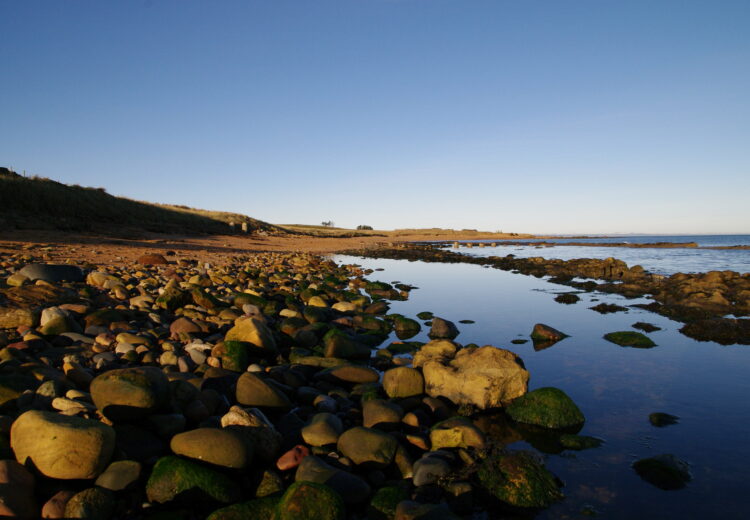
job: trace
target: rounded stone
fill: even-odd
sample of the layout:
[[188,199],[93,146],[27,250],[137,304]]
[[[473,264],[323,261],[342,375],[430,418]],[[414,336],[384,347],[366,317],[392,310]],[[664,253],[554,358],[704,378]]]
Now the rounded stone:
[[247,406],[251,406],[277,408],[289,408],[293,404],[285,394],[263,378],[253,373],[245,372],[240,377],[237,382],[236,389],[236,398],[238,403]]
[[356,464],[374,468],[382,468],[388,466],[393,460],[398,448],[398,443],[395,438],[388,434],[377,430],[363,427],[354,427],[343,433],[339,438],[337,445],[338,451],[350,459]]
[[175,454],[220,466],[237,469],[246,467],[249,462],[250,457],[245,444],[237,435],[228,430],[216,428],[199,428],[175,435],[171,440],[170,447]]
[[91,383],[90,389],[93,401],[101,413],[114,422],[139,419],[160,410],[168,404],[170,396],[168,380],[163,372],[155,367],[136,367],[108,371],[96,377]]
[[386,371],[383,376],[383,389],[390,398],[402,398],[420,395],[424,393],[424,378],[422,374],[419,370],[409,367],[396,367]]
[[66,416],[51,412],[33,410],[24,413],[14,421],[11,430],[11,446],[20,464],[32,463],[44,476],[57,479],[91,479],[97,477],[103,470],[111,457],[115,444],[115,433],[112,428],[97,421],[73,416]]

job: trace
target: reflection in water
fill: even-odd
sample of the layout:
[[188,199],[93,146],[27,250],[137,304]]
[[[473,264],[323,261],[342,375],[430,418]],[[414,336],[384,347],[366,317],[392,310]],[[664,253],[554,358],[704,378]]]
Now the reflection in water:
[[[580,434],[605,439],[602,447],[580,451],[561,449],[559,434],[526,430],[501,415],[479,417],[476,424],[497,442],[511,449],[531,449],[545,454],[547,467],[565,482],[566,499],[537,514],[538,519],[580,518],[582,510],[593,508],[604,518],[743,518],[750,507],[750,497],[745,490],[750,456],[750,377],[750,348],[743,346],[724,347],[714,343],[699,343],[678,333],[679,323],[628,305],[649,302],[645,299],[628,300],[616,295],[580,293],[581,303],[567,306],[553,301],[561,287],[535,278],[478,266],[337,257],[338,261],[386,269],[368,277],[373,280],[398,280],[421,287],[411,292],[409,301],[393,302],[390,311],[417,320],[417,313],[428,311],[448,320],[471,319],[477,323],[459,326],[458,342],[504,347],[520,355],[531,375],[530,389],[552,385],[566,391],[587,418]],[[631,467],[636,460],[670,453],[689,463],[693,479],[684,490],[665,492],[642,480]],[[663,329],[646,334],[659,346],[649,349],[622,348],[602,338],[606,333],[631,330],[636,322],[647,322]],[[512,340],[528,338],[535,323],[546,323],[571,335],[551,348],[537,350],[532,343],[512,344]],[[602,315],[588,309],[592,299],[628,307],[628,311]],[[679,416],[679,423],[666,428],[657,428],[648,421],[654,411]],[[424,327],[412,340],[427,341],[428,328]]]

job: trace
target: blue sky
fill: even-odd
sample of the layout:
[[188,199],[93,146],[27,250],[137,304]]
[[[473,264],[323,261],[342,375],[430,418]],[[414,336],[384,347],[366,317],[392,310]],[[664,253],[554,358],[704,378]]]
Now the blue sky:
[[4,75],[0,92],[0,164],[69,183],[104,187],[111,193],[137,199],[240,212],[275,223],[317,223],[329,219],[344,227],[368,224],[383,229],[430,226],[525,232],[572,233],[650,232],[679,233],[750,233],[750,3],[746,1],[453,0],[227,1],[154,0],[129,2],[0,0],[0,62]]

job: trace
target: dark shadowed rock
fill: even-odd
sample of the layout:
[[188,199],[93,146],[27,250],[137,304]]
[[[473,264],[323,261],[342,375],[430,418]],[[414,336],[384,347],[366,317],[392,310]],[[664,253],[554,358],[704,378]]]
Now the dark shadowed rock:
[[684,488],[692,479],[688,464],[671,454],[663,454],[653,457],[639,460],[633,463],[633,467],[636,472],[642,479],[659,488],[665,490],[674,490]]

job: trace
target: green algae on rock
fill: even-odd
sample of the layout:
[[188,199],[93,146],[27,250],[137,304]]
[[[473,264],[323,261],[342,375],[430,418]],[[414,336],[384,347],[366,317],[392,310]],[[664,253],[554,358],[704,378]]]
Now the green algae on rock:
[[528,452],[507,452],[492,455],[483,462],[478,471],[478,475],[481,485],[495,497],[511,505],[519,507],[536,508],[546,507],[563,498],[558,481],[555,476],[551,473]]
[[560,443],[564,448],[578,451],[581,450],[596,448],[601,446],[604,441],[595,437],[570,434],[562,434],[559,439]]
[[648,337],[641,333],[633,331],[619,331],[610,333],[604,335],[604,339],[621,346],[637,348],[651,348],[657,345]]
[[304,481],[300,481],[291,485],[284,494],[277,505],[273,520],[343,520],[345,516],[345,507],[341,496],[327,485]]
[[570,397],[561,390],[553,387],[542,387],[519,397],[506,407],[506,413],[517,422],[541,426],[547,428],[560,429],[578,426],[584,423],[585,417]]
[[397,486],[386,486],[378,490],[371,499],[367,515],[370,520],[391,520],[395,517],[398,504],[403,501],[409,499],[409,494],[404,488]]
[[208,515],[207,520],[268,520],[273,518],[279,501],[279,497],[264,497],[221,508]]
[[151,474],[146,485],[146,495],[150,502],[164,503],[179,499],[194,499],[200,501],[210,498],[218,502],[231,503],[239,499],[241,491],[235,481],[222,473],[199,464],[174,456],[166,456],[159,459],[154,466]]

